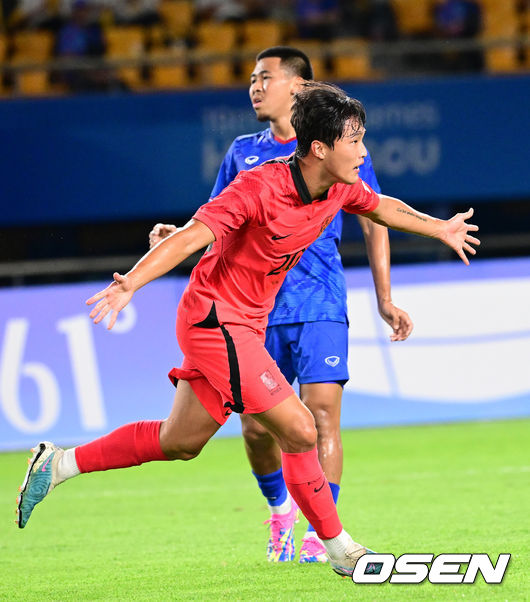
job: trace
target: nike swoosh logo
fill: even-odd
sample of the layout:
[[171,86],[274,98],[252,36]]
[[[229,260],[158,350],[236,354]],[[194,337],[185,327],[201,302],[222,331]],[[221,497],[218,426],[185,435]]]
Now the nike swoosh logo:
[[51,459],[51,455],[42,466],[41,471],[44,472],[45,472],[47,466]]
[[290,234],[284,236],[274,235],[272,236],[272,240],[279,240],[284,239],[292,235]]
[[314,492],[317,493],[323,488],[326,482],[325,479],[322,484],[319,488],[314,488]]

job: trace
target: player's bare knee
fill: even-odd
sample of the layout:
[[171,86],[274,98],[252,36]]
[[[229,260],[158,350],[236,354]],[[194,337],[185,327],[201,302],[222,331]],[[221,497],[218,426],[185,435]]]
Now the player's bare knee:
[[283,450],[292,453],[301,453],[313,449],[317,443],[317,431],[313,421],[304,421],[298,424],[295,424],[283,438],[284,444]]

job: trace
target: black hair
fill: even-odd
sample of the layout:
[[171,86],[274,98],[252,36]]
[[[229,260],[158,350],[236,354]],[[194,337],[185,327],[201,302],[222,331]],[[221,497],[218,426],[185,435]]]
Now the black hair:
[[256,56],[256,61],[266,58],[272,57],[281,59],[280,64],[282,67],[289,70],[296,75],[299,76],[305,80],[313,80],[313,70],[308,56],[302,51],[293,47],[283,46],[276,46],[265,49]]
[[348,96],[344,91],[334,85],[320,82],[305,82],[294,96],[294,101],[291,122],[296,132],[297,142],[296,156],[301,158],[307,155],[314,140],[320,141],[333,149],[335,141],[342,138],[345,134],[345,125],[348,120],[354,120],[359,131],[364,125],[366,117],[365,110],[361,102]]

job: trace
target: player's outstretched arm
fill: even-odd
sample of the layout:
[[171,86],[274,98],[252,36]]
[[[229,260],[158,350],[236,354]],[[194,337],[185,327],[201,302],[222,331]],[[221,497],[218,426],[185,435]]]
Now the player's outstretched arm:
[[363,215],[378,223],[397,230],[438,239],[456,252],[465,264],[470,265],[466,253],[476,255],[476,249],[470,245],[480,245],[480,240],[474,237],[469,233],[478,231],[478,226],[466,223],[467,219],[471,218],[474,212],[472,208],[464,213],[459,213],[448,220],[441,220],[420,212],[409,206],[398,199],[384,195],[380,195],[380,203],[374,211]]
[[390,341],[401,341],[406,340],[413,330],[413,322],[406,312],[393,304],[391,296],[390,257],[390,248],[388,232],[387,228],[363,216],[358,215],[358,220],[363,232],[370,266],[372,273],[376,294],[379,312],[383,320],[390,325],[393,331]]
[[96,304],[90,313],[90,317],[97,324],[110,313],[111,315],[108,326],[109,331],[113,326],[118,314],[128,303],[136,291],[149,282],[167,273],[195,252],[215,241],[214,233],[203,223],[192,219],[182,228],[167,237],[140,259],[138,263],[125,275],[114,273],[114,280],[110,285],[87,300],[87,305]]

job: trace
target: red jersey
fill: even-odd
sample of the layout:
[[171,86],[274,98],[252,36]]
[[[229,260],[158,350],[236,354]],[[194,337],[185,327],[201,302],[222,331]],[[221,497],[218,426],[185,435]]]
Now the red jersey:
[[219,323],[244,324],[261,332],[267,325],[267,317],[274,305],[274,299],[285,277],[287,271],[296,265],[305,249],[314,242],[341,208],[349,213],[362,214],[374,210],[379,202],[378,194],[360,179],[354,185],[335,184],[319,199],[312,200],[295,157],[268,162],[249,171],[242,171],[216,198],[199,208],[193,217],[210,228],[216,239],[194,269],[178,308],[191,324],[202,322],[208,315],[214,302]]

